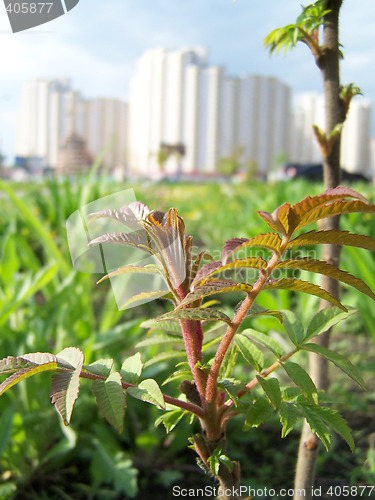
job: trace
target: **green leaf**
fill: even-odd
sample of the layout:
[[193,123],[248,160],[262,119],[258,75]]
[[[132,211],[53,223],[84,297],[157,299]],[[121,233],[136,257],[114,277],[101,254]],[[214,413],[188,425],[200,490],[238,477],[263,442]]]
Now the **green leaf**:
[[296,399],[297,399],[297,397],[301,395],[301,392],[299,388],[297,387],[286,387],[282,392],[282,397],[283,401],[292,401]]
[[325,290],[317,285],[313,284],[309,282],[297,279],[291,278],[283,278],[279,280],[270,281],[265,285],[263,289],[282,289],[296,291],[305,293],[317,296],[329,302],[345,311],[348,311],[342,304],[329,293]]
[[317,407],[312,407],[308,405],[302,405],[301,403],[300,407],[306,420],[310,426],[311,430],[318,436],[323,443],[327,451],[329,450],[331,442],[331,434],[328,429],[326,424],[322,419],[320,414],[315,411]]
[[45,363],[56,362],[57,364],[57,357],[50,353],[31,353],[25,355],[16,357],[10,356],[1,360],[0,361],[0,373],[5,373],[14,372],[18,370],[33,367],[36,365],[47,364]]
[[251,329],[246,329],[240,333],[244,335],[254,340],[254,341],[267,348],[279,359],[283,356],[284,352],[283,348],[271,337],[255,330]]
[[224,389],[228,395],[233,401],[236,407],[238,406],[238,399],[237,394],[245,385],[244,383],[236,379],[232,378],[223,378],[225,379],[220,379],[218,382],[218,386]]
[[143,364],[141,359],[141,355],[139,352],[126,359],[123,363],[120,371],[122,378],[124,382],[132,384],[136,384],[138,381],[142,372]]
[[194,291],[189,293],[180,303],[177,309],[196,301],[200,300],[207,296],[220,293],[229,292],[249,292],[252,290],[252,286],[248,284],[244,283],[237,283],[232,281],[226,280],[213,280],[209,282],[199,286],[195,287]]
[[306,399],[314,405],[318,405],[318,396],[316,387],[314,383],[306,371],[299,365],[293,362],[286,362],[281,364],[282,365],[293,382],[299,387]]
[[57,362],[48,362],[50,363],[41,364],[31,367],[19,370],[8,377],[0,384],[0,396],[6,391],[15,385],[19,382],[36,374],[46,371],[52,371],[56,370],[58,366]]
[[339,368],[343,371],[351,378],[360,385],[361,388],[366,391],[367,389],[365,383],[356,367],[347,359],[341,355],[337,353],[319,345],[311,343],[303,345],[303,348],[310,351],[320,355],[324,357],[335,364]]
[[297,347],[303,342],[304,336],[304,330],[303,326],[301,322],[294,312],[286,310],[281,311],[283,318],[283,325],[289,337],[292,341]]
[[100,376],[108,377],[110,373],[113,366],[114,360],[112,359],[106,358],[108,359],[100,359],[94,362],[87,366],[82,367],[89,372],[92,373],[96,374]]
[[282,425],[282,432],[281,434],[282,438],[286,437],[291,431],[294,427],[298,419],[298,414],[296,406],[292,403],[282,402],[280,408],[280,421]]
[[146,320],[140,324],[140,327],[145,328],[147,328],[151,330],[160,330],[167,331],[180,334],[181,336],[181,329],[180,325],[176,320],[166,321],[160,321],[157,318],[155,319]]
[[122,310],[131,304],[135,302],[142,302],[142,303],[151,301],[162,297],[167,298],[168,293],[167,290],[157,290],[159,291],[143,292],[138,294],[134,296],[125,302],[121,307]]
[[229,349],[225,355],[220,371],[224,379],[230,377],[236,362],[238,354],[238,348],[236,344],[232,344],[232,345]]
[[242,354],[246,361],[259,373],[262,371],[264,364],[264,358],[263,354],[245,335],[237,334],[235,337],[235,342]]
[[179,309],[165,314],[157,318],[156,317],[156,321],[175,320],[185,319],[188,320],[198,320],[202,321],[207,320],[207,321],[212,320],[223,321],[229,324],[231,321],[229,317],[220,311],[209,308],[198,307],[198,308]]
[[346,422],[341,416],[338,412],[330,408],[320,406],[318,407],[312,407],[308,405],[303,405],[303,409],[308,406],[310,412],[315,413],[318,417],[322,419],[324,423],[328,425],[331,429],[342,437],[347,443],[353,452],[355,447],[353,438],[351,430],[348,426]]
[[273,413],[272,407],[269,402],[265,397],[260,397],[251,405],[247,412],[245,422],[243,429],[245,431],[252,427],[257,427],[269,419]]
[[156,381],[152,379],[146,379],[140,383],[137,387],[130,387],[126,390],[131,396],[137,399],[150,403],[159,407],[165,411],[165,404],[163,395]]
[[345,320],[350,316],[357,312],[356,309],[348,307],[348,312],[345,312],[338,308],[331,306],[321,310],[313,317],[308,326],[303,341],[305,342],[318,335],[326,331],[343,320]]
[[1,259],[1,268],[0,266],[1,273],[1,277],[4,284],[8,286],[12,284],[12,281],[15,274],[18,271],[20,263],[18,256],[16,244],[15,239],[12,235],[8,235],[5,242]]
[[175,410],[162,414],[155,422],[155,426],[157,426],[161,424],[159,423],[163,423],[167,433],[171,432],[179,422],[186,413],[186,411],[178,409],[179,410]]
[[121,375],[117,372],[110,375],[106,380],[95,380],[92,385],[92,389],[101,412],[108,422],[115,427],[119,434],[121,434],[123,430],[123,422],[125,413],[126,403],[125,394],[122,385]]
[[258,375],[257,374],[257,379],[270,401],[274,409],[280,408],[281,400],[281,394],[279,382],[276,378],[272,377],[273,378],[264,378]]
[[84,357],[83,353],[77,348],[73,347],[70,347],[63,350],[56,355],[60,366],[61,363],[70,365],[72,367],[72,371],[68,370],[61,372],[55,374],[52,379],[51,392],[51,402],[55,405],[56,409],[62,418],[65,425],[69,424],[74,405],[79,393],[80,381],[80,375],[83,367]]
[[[253,303],[245,317],[252,317],[264,315],[268,316],[272,316],[276,318],[281,324],[283,321],[282,315],[279,311],[275,311],[269,310],[261,306],[256,303]],[[242,302],[236,306],[236,310],[239,310],[238,309],[242,303]]]

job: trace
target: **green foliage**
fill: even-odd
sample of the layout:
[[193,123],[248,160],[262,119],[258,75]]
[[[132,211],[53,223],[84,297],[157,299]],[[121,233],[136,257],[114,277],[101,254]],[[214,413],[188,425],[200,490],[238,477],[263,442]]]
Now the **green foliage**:
[[[81,411],[93,418],[92,403],[79,379],[93,379],[93,388],[101,413],[119,433],[123,431],[126,394],[156,406],[158,424],[163,423],[168,433],[180,422],[179,429],[185,426],[184,415],[199,415],[201,403],[194,393],[174,399],[163,394],[160,388],[162,380],[169,382],[173,396],[177,390],[172,381],[180,377],[196,380],[198,370],[208,374],[215,366],[215,355],[228,331],[232,331],[236,316],[243,306],[244,300],[233,309],[228,306],[238,302],[237,294],[245,294],[245,301],[253,292],[257,279],[267,277],[258,299],[265,307],[255,304],[244,313],[242,324],[225,354],[216,386],[219,405],[224,414],[242,413],[246,428],[257,427],[279,412],[283,436],[288,435],[302,417],[312,421],[320,438],[328,446],[332,431],[339,434],[352,446],[347,428],[330,406],[317,406],[317,393],[300,365],[288,360],[297,351],[313,351],[326,357],[363,387],[364,383],[357,369],[336,352],[321,350],[309,341],[326,329],[352,316],[355,310],[340,303],[311,317],[315,304],[302,298],[295,302],[295,315],[288,310],[300,282],[308,283],[309,292],[317,291],[311,277],[327,269],[321,261],[308,259],[299,252],[300,246],[333,242],[336,236],[338,244],[374,249],[372,238],[344,231],[337,233],[316,231],[294,235],[295,231],[329,214],[330,206],[335,213],[359,210],[370,214],[374,209],[361,198],[351,204],[340,198],[357,196],[351,190],[338,190],[291,205],[283,205],[273,213],[262,212],[262,218],[274,232],[248,239],[243,237],[229,241],[224,247],[221,263],[214,261],[212,266],[184,246],[188,278],[184,284],[185,298],[178,297],[170,276],[172,310],[164,314],[159,303],[153,310],[154,320],[127,320],[117,324],[123,313],[118,313],[104,281],[105,304],[90,277],[70,271],[65,274],[50,253],[39,250],[44,241],[25,240],[20,230],[15,236],[8,227],[0,247],[3,268],[8,270],[0,276],[2,291],[0,305],[6,312],[15,297],[23,297],[4,320],[3,352],[15,353],[0,362],[1,373],[14,379],[4,384],[15,385],[28,369],[31,375],[44,369],[55,372],[53,380],[54,401],[66,424],[70,421],[73,406],[77,407],[73,421],[79,422]],[[113,483],[117,492],[136,495],[136,473],[126,454],[108,450],[99,437],[91,463],[94,487],[99,489],[107,482]],[[17,399],[9,390],[4,397],[10,411],[2,412],[1,422],[8,423],[8,431],[0,434],[0,449],[8,449],[14,439],[14,425],[20,430],[19,416],[32,412],[34,421],[27,424],[30,430],[40,418],[43,396],[48,405],[48,394],[41,383],[34,389],[31,381],[14,389]],[[202,327],[204,338],[202,362],[179,369],[174,367],[175,359],[186,361],[186,352],[181,349],[186,335],[184,327],[196,332]],[[307,274],[306,280],[294,280],[293,286],[276,295],[270,290],[280,288],[266,270],[271,259],[279,259],[278,270],[286,273],[293,268]],[[365,293],[368,300],[372,300],[372,290],[361,281],[356,271],[349,275],[338,269],[332,271],[338,280],[348,285],[344,303],[353,303],[351,289]],[[58,430],[48,443],[58,443],[55,456],[64,461],[76,446],[77,439]],[[162,234],[168,234],[168,216],[161,231],[150,219],[150,232],[159,242]],[[170,212],[169,223],[184,237],[184,227],[176,213]],[[285,387],[285,373],[277,378],[268,376],[282,364],[294,387]],[[236,282],[237,271],[255,268],[253,282],[246,275],[246,282]],[[237,252],[263,249],[270,254],[253,255],[236,259]],[[85,353],[88,364],[83,365],[83,353],[76,348],[63,348],[71,344],[73,335]],[[34,350],[46,353],[45,360],[19,355]],[[212,470],[217,471],[227,460],[220,452],[220,460],[212,459]],[[144,365],[139,352],[129,357],[128,351],[136,345],[143,350]],[[164,262],[160,267],[168,279],[172,267]],[[234,272],[234,280],[221,279],[220,274]],[[126,417],[122,439],[130,439]],[[223,301],[211,303],[211,295]],[[139,412],[143,425],[146,412]],[[29,278],[25,279],[25,268],[29,270]],[[48,420],[53,423],[53,416],[48,412]],[[302,364],[303,356],[294,358]],[[64,219],[62,212],[55,220]],[[168,410],[159,417],[160,409]],[[15,245],[22,250],[15,254]],[[148,336],[141,326],[149,329]],[[316,300],[307,293],[308,300]],[[46,352],[53,349],[55,356]],[[291,254],[296,247],[299,253]],[[128,405],[139,404],[133,400]]]

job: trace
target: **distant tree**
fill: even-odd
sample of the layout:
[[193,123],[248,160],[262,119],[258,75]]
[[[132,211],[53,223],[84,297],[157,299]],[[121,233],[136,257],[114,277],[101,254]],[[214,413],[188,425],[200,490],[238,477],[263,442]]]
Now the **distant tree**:
[[[360,93],[359,89],[352,84],[343,87],[340,82],[340,61],[343,57],[339,40],[339,15],[343,0],[319,0],[303,8],[295,23],[272,31],[265,39],[265,45],[269,48],[271,53],[278,52],[284,47],[284,54],[288,48],[293,48],[300,42],[306,44],[309,48],[321,73],[325,102],[325,129],[321,130],[317,125],[312,126],[319,145],[322,155],[323,167],[324,185],[326,189],[338,186],[341,182],[340,173],[340,147],[341,131],[348,112],[352,97]],[[318,440],[306,423],[301,440],[297,467],[295,489],[305,488],[310,496],[315,473],[315,467],[318,450]],[[328,385],[327,362],[311,353],[310,364],[310,373],[318,389],[326,390]],[[325,245],[323,259],[329,263],[338,266],[340,255],[340,247],[335,245]],[[322,286],[331,293],[334,297],[339,298],[338,282],[327,277],[322,277]],[[339,229],[339,216],[327,218],[321,225],[321,230]],[[316,342],[325,347],[329,345],[330,330],[316,338]]]

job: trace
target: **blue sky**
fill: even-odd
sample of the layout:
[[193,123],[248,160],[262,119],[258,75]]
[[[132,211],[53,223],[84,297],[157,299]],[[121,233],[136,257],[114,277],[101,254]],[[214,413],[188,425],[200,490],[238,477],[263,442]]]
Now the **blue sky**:
[[[300,0],[294,0],[203,0],[80,0],[77,6],[65,15],[49,23],[29,31],[16,34],[11,33],[8,18],[1,2],[0,11],[0,150],[11,156],[14,150],[14,124],[23,82],[31,78],[70,77],[74,88],[82,92],[85,97],[106,96],[127,99],[128,85],[136,61],[146,49],[158,46],[169,48],[196,45],[207,45],[211,63],[226,66],[228,74],[258,73],[278,77],[291,86],[294,92],[310,90],[321,90],[320,75],[306,47],[302,45],[285,57],[281,55],[270,58],[263,46],[263,38],[272,29],[292,22],[300,11]],[[375,5],[374,0],[344,0],[341,18],[341,41],[344,46],[345,59],[342,63],[342,83],[356,82],[375,109]],[[375,124],[373,119],[373,130],[375,134]]]

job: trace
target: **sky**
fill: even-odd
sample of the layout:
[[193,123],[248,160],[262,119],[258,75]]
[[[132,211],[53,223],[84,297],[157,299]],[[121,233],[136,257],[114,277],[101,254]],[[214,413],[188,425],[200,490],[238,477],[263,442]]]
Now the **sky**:
[[[23,85],[28,79],[43,78],[70,77],[74,90],[80,91],[85,98],[108,97],[127,99],[129,82],[134,70],[137,59],[148,49],[162,46],[169,49],[200,45],[208,47],[210,64],[225,66],[229,75],[258,74],[277,77],[292,87],[293,93],[305,91],[321,91],[320,73],[306,46],[301,44],[292,52],[270,57],[263,45],[263,38],[273,29],[293,22],[301,10],[301,0],[80,0],[76,7],[59,18],[48,23],[20,33],[12,33],[3,2],[0,3],[0,151],[10,158],[14,153],[14,134],[16,117]],[[373,103],[372,132],[375,136],[375,4],[374,0],[344,0],[341,15],[340,38],[345,56],[341,66],[341,78],[343,83],[353,82],[362,89],[363,95]]]

